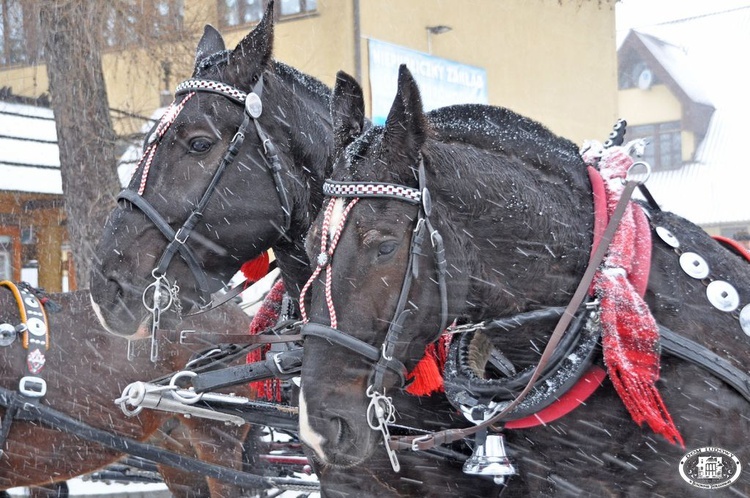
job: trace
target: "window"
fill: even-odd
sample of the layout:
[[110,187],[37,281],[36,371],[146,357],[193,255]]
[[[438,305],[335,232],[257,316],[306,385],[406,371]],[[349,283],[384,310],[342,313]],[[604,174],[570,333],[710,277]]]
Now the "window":
[[649,163],[654,171],[661,171],[679,168],[682,164],[682,154],[681,131],[680,123],[676,121],[672,122],[635,126],[628,126],[626,134],[626,140],[631,140],[639,138],[646,139],[646,147],[643,160]]
[[0,235],[0,280],[13,280],[12,269],[12,240],[10,236]]
[[[259,21],[262,17],[268,0],[219,0],[218,4],[220,20],[223,26],[236,26],[255,23]],[[277,16],[289,16],[317,11],[317,0],[281,0],[281,2],[277,2],[275,8]]]
[[105,13],[106,17],[103,44],[107,47],[122,47],[132,45],[140,45],[148,39],[168,39],[182,32],[184,23],[184,0],[127,0],[125,1],[108,4],[109,10]]
[[19,64],[32,64],[39,60],[42,50],[42,42],[39,36],[40,31],[38,14],[33,8],[33,4],[22,5],[21,0],[0,0],[0,66]]

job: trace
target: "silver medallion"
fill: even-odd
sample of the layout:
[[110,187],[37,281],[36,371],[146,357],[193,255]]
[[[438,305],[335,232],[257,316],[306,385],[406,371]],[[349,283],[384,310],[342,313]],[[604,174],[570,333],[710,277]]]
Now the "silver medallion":
[[750,304],[746,304],[742,309],[739,315],[739,319],[742,330],[744,331],[746,335],[750,336]]
[[706,261],[699,255],[693,252],[684,252],[679,258],[679,264],[684,272],[691,277],[699,280],[706,278],[709,274],[709,267]]
[[251,93],[247,95],[245,103],[245,110],[252,118],[256,119],[261,116],[262,110],[262,103],[260,98],[256,93]]
[[680,244],[679,240],[667,229],[660,226],[655,227],[655,231],[658,237],[668,245],[674,248],[679,248]]
[[718,280],[712,282],[707,286],[706,293],[708,299],[713,306],[721,311],[730,312],[734,311],[739,305],[739,295],[735,288],[727,282]]
[[[8,323],[2,323],[0,326],[0,346],[8,346],[13,343],[16,337],[17,333],[15,327]],[[750,316],[750,312],[748,315]]]

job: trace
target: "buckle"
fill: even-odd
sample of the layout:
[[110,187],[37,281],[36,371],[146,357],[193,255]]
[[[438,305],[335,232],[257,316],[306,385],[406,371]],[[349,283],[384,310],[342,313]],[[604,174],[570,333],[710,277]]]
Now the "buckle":
[[184,226],[179,228],[175,235],[174,240],[179,243],[183,245],[185,244],[190,234],[190,230],[186,230],[185,231]]
[[42,378],[30,376],[23,376],[19,383],[19,390],[22,395],[29,397],[38,398],[44,396],[46,393],[47,388],[46,381]]
[[273,362],[277,370],[282,374],[288,374],[292,371],[287,370],[282,367],[280,355],[281,357],[282,353],[283,352],[278,352],[280,353],[273,354],[272,357]]

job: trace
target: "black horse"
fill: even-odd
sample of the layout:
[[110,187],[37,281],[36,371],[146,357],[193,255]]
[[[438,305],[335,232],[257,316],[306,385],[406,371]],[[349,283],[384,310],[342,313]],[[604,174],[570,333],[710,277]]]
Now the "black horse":
[[[363,96],[358,84],[343,73],[338,79],[344,90],[336,93],[332,105],[337,141],[337,163],[325,189],[332,198],[308,233],[308,254],[319,259],[321,277],[312,280],[309,322],[302,330],[305,337],[300,421],[302,438],[329,466],[363,464],[384,439],[366,423],[373,392],[398,390],[400,362],[408,369],[419,359],[426,344],[437,339],[446,323],[478,324],[469,348],[480,358],[477,383],[503,375],[485,365],[491,346],[505,355],[505,369],[527,372],[539,359],[559,314],[532,325],[490,331],[487,325],[524,312],[541,313],[568,305],[588,267],[595,228],[592,185],[577,147],[538,124],[503,108],[475,105],[450,106],[424,114],[418,88],[406,66],[401,66],[397,94],[385,125],[363,131]],[[592,396],[571,413],[543,425],[505,430],[507,444],[519,475],[510,479],[502,496],[707,496],[709,492],[690,485],[679,475],[680,461],[688,450],[717,446],[734,454],[744,466],[749,458],[750,405],[741,392],[707,370],[711,368],[664,352],[659,360],[658,343],[635,343],[620,344],[622,351],[650,373],[638,393],[627,389],[629,412],[609,376]],[[719,354],[722,363],[747,381],[747,309],[738,321],[740,308],[750,302],[750,265],[690,222],[652,207],[645,207],[657,234],[651,245],[635,244],[652,253],[645,302],[665,335],[669,331],[699,344],[700,355]],[[711,491],[726,496],[750,495],[750,475],[744,470],[728,489]],[[638,308],[634,317],[615,312],[626,337],[648,310]],[[620,355],[607,356],[609,336],[603,345],[609,368],[622,359]],[[682,254],[688,254],[687,270],[679,265]],[[709,274],[687,274],[707,265]],[[602,354],[593,349],[594,363],[601,363]],[[368,356],[369,348],[383,353]]]
[[[205,294],[218,290],[244,263],[272,248],[287,292],[295,299],[312,272],[304,247],[304,237],[323,201],[322,184],[331,169],[333,138],[330,114],[330,89],[313,78],[272,59],[273,30],[271,2],[261,23],[229,52],[218,32],[207,26],[196,52],[194,77],[176,93],[177,105],[146,147],[145,158],[106,224],[97,252],[99,260],[91,276],[92,297],[104,324],[115,333],[145,338],[154,316],[143,307],[142,299],[176,233],[200,204],[200,222],[190,229],[184,245],[191,248],[190,255],[173,259],[163,273],[170,283],[163,294],[182,305],[205,304]],[[446,458],[403,457],[402,481],[396,484],[383,478],[391,473],[391,462],[382,447],[370,465],[344,471],[323,466],[316,468],[324,496],[366,493],[375,496],[441,496],[467,478],[461,471],[460,452]],[[439,425],[431,415],[448,406],[444,396],[418,398],[410,396],[402,402],[415,421],[431,429],[452,423],[453,414],[442,416]],[[463,496],[489,496],[499,488],[490,481],[464,488]],[[262,111],[253,118],[259,107],[243,111],[243,94],[253,94],[251,104],[262,104]],[[177,311],[172,307],[159,317],[164,321],[175,319]],[[232,146],[244,121],[242,146]],[[171,226],[171,237],[167,239],[158,224]],[[236,153],[230,164],[225,160],[228,149]],[[191,264],[204,275],[196,277]],[[200,279],[208,286],[201,290]]]

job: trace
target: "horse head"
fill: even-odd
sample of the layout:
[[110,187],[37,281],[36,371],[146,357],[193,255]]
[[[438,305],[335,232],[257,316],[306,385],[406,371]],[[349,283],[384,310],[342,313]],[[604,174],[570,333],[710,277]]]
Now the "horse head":
[[[564,216],[559,217],[560,227],[531,227],[550,198],[564,202],[573,192],[591,195],[584,178],[585,170],[575,147],[538,124],[504,109],[485,106],[457,106],[424,113],[418,86],[405,66],[400,67],[397,94],[384,126],[362,131],[363,98],[358,85],[340,73],[331,103],[336,151],[334,172],[323,189],[330,198],[308,235],[308,255],[319,265],[308,284],[311,294],[306,326],[301,399],[301,435],[322,461],[332,465],[353,465],[366,459],[380,440],[373,408],[389,391],[403,387],[403,372],[411,369],[431,342],[454,320],[472,322],[532,309],[542,301],[554,306],[564,302],[586,264],[586,245],[591,239],[591,220],[582,211],[575,214],[583,223],[575,230],[564,230]],[[561,270],[559,274],[543,272],[544,265]]]
[[318,81],[272,59],[273,31],[273,6],[271,2],[262,21],[232,50],[226,50],[222,36],[208,25],[197,47],[193,77],[178,86],[173,103],[145,142],[143,158],[105,226],[91,278],[92,298],[104,325],[111,331],[127,336],[142,331],[156,319],[176,317],[181,310],[206,305],[212,293],[220,289],[244,263],[273,248],[289,291],[294,295],[297,281],[304,282],[306,261],[301,240],[322,197],[317,186],[322,181],[331,145],[328,88]]
[[[396,98],[385,125],[363,131],[364,102],[360,86],[344,72],[338,74],[331,105],[336,151],[334,173],[324,188],[351,190],[358,198],[338,197],[335,192],[308,234],[308,255],[319,263],[313,278],[325,272],[331,284],[310,281],[309,323],[304,327],[305,343],[300,404],[305,407],[305,415],[301,417],[301,435],[322,461],[331,465],[346,466],[358,464],[369,456],[380,441],[379,434],[368,427],[368,391],[377,376],[382,388],[403,388],[403,373],[411,370],[424,353],[425,346],[436,339],[442,330],[447,309],[441,301],[441,286],[434,256],[444,257],[443,248],[436,248],[426,229],[425,210],[430,200],[421,197],[419,174],[424,174],[422,149],[431,131],[422,111],[419,92],[409,72],[402,69]],[[451,279],[451,300],[460,301],[466,293],[466,279]],[[400,185],[384,197],[368,198],[365,191],[387,185]],[[354,338],[357,345],[352,347],[336,340],[329,332],[340,338]],[[457,248],[451,245],[444,249],[453,253]]]

